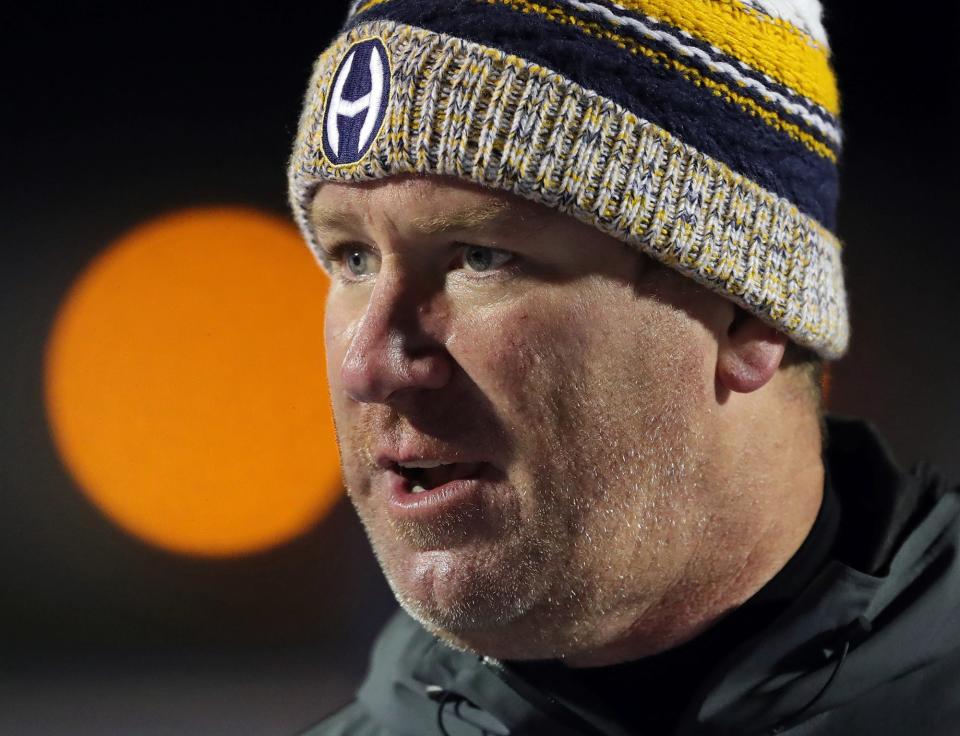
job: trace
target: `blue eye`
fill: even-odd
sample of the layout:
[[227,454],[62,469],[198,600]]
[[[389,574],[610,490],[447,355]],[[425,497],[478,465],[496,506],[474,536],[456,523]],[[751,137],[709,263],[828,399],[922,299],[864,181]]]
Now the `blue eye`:
[[367,247],[360,245],[346,243],[323,247],[328,261],[336,271],[342,281],[351,282],[364,280],[379,270],[379,256]]
[[483,246],[470,245],[466,247],[464,254],[464,261],[470,268],[481,273],[504,265],[512,260],[513,256],[509,253],[501,250]]
[[367,252],[361,249],[354,248],[346,252],[346,263],[347,267],[352,274],[356,276],[361,276],[366,275],[365,269],[369,255]]

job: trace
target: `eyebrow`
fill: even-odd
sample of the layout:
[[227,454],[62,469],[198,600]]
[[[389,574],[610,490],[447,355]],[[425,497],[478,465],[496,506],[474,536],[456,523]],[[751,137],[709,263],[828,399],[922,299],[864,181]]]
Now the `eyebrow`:
[[469,208],[451,212],[442,212],[434,216],[414,219],[411,224],[420,233],[424,235],[441,235],[452,231],[471,230],[505,224],[516,219],[516,214],[508,210],[505,202],[498,200]]
[[348,229],[356,224],[356,218],[343,211],[329,210],[325,210],[319,211],[311,206],[308,216],[308,220],[315,230],[323,230],[327,231]]
[[[533,211],[518,212],[509,208],[507,202],[500,200],[493,200],[476,206],[413,219],[411,225],[420,235],[435,236],[457,231],[508,227],[528,227],[536,222],[538,215]],[[355,216],[340,210],[311,210],[310,221],[317,231],[349,230],[356,226],[358,220]]]

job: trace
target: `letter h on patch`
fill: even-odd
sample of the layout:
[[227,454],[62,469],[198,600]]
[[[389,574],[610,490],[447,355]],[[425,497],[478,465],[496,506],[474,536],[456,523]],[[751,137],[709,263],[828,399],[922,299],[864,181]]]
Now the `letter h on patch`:
[[389,59],[384,45],[376,38],[355,43],[345,54],[332,81],[332,89],[328,96],[324,118],[323,133],[323,149],[328,160],[335,165],[356,163],[369,149],[379,132],[385,117],[390,90],[390,78]]

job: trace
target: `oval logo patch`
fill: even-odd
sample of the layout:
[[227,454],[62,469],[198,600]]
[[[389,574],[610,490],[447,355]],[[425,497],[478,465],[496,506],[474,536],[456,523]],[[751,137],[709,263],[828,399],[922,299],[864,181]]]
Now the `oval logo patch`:
[[323,144],[324,152],[329,161],[336,165],[349,164],[359,161],[373,143],[383,123],[390,94],[390,70],[388,54],[382,42],[377,39],[369,39],[356,43],[347,51],[334,76],[326,104],[323,129]]

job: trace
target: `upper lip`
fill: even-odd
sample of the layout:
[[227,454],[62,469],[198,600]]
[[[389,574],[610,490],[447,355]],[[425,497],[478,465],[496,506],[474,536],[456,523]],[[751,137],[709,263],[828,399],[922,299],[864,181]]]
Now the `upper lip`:
[[401,464],[420,462],[429,462],[445,464],[487,462],[482,459],[468,456],[455,450],[412,446],[404,446],[397,448],[383,448],[377,451],[374,455],[376,466],[383,469],[392,469]]

